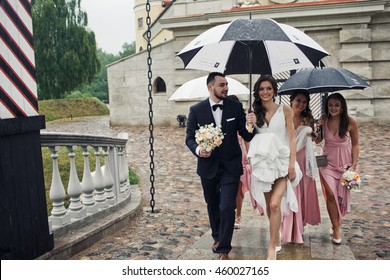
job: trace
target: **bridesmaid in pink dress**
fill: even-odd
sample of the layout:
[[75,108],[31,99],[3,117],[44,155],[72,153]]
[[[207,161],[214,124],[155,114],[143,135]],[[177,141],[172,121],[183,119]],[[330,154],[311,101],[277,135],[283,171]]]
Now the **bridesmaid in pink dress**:
[[311,134],[314,124],[314,119],[309,106],[310,98],[309,94],[305,91],[295,91],[290,97],[290,103],[292,108],[297,146],[296,159],[303,174],[302,178],[297,186],[294,190],[298,203],[298,212],[291,212],[283,217],[281,228],[283,242],[300,243],[304,243],[303,237],[304,227],[307,223],[315,226],[321,222],[319,204],[315,178],[318,174],[318,170],[316,165],[312,140],[316,139]]
[[262,207],[258,204],[252,195],[251,191],[251,182],[252,168],[249,161],[247,157],[247,152],[249,148],[249,143],[244,141],[240,136],[238,136],[240,145],[242,150],[242,156],[243,174],[240,179],[240,184],[236,199],[236,217],[235,228],[238,229],[241,227],[241,213],[243,201],[246,192],[250,191],[249,192],[250,197],[253,209],[257,209],[260,215],[264,215],[264,211]]
[[324,154],[326,154],[328,159],[328,166],[320,168],[320,176],[322,188],[326,203],[327,209],[332,225],[332,242],[335,244],[341,244],[341,235],[340,228],[342,224],[343,218],[350,210],[350,191],[340,185],[343,174],[348,168],[353,171],[357,171],[357,166],[359,153],[358,130],[358,126],[356,120],[348,116],[346,101],[340,93],[333,93],[327,98],[325,106],[325,114],[321,120],[323,135],[316,140],[316,143],[322,142],[322,136],[325,142],[324,147]]
[[[242,158],[243,174],[240,178],[240,183],[236,199],[236,217],[235,221],[234,228],[237,229],[241,228],[241,213],[243,202],[244,197],[246,192],[250,191],[251,182],[251,178],[252,168],[249,161],[247,157],[247,152],[249,148],[249,143],[245,142],[239,134],[238,137],[238,141],[240,145],[242,154]],[[251,200],[253,207],[259,209],[260,214],[263,214],[263,209],[258,205],[256,203],[253,197],[251,195]],[[236,95],[228,95],[228,99],[229,98],[235,101],[240,102],[240,101]]]
[[239,134],[238,138],[242,153],[242,157],[243,175],[241,175],[239,188],[236,199],[236,217],[234,227],[235,229],[239,229],[241,226],[241,213],[243,202],[244,197],[246,192],[248,192],[249,188],[250,188],[251,168],[249,161],[247,158],[248,143],[245,142]]

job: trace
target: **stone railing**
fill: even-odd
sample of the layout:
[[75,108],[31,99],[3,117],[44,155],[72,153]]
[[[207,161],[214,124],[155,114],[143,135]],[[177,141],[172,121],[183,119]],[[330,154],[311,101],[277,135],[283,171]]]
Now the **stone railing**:
[[[45,133],[41,132],[41,147],[48,147],[51,152],[53,170],[49,197],[53,204],[49,219],[49,224],[51,232],[62,234],[66,234],[75,222],[82,226],[83,221],[88,221],[90,217],[105,211],[107,212],[116,207],[121,203],[130,199],[130,189],[127,160],[126,155],[126,143],[129,136],[125,133],[119,134],[118,138],[102,137],[89,135],[54,133]],[[60,175],[58,164],[58,152],[61,147],[67,147],[70,170],[65,172],[69,172],[69,182],[67,188],[64,187]],[[84,165],[82,179],[80,182],[76,171],[75,158],[76,154],[74,152],[77,147],[81,147]],[[95,157],[95,171],[91,172],[89,161],[89,157],[92,153]],[[69,208],[65,208],[65,198],[69,195]],[[101,157],[104,158],[104,164],[101,166]]]

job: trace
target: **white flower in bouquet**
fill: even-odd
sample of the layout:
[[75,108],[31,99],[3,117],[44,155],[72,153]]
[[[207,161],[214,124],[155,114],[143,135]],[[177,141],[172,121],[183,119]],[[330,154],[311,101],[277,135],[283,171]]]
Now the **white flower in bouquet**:
[[222,143],[224,136],[221,125],[217,125],[216,128],[212,122],[211,124],[203,126],[199,126],[199,130],[196,130],[195,137],[196,143],[202,147],[208,152],[211,152],[214,148],[219,147]]
[[343,186],[350,190],[351,189],[359,189],[361,184],[361,182],[360,175],[356,172],[348,170],[344,172],[342,180],[342,186]]

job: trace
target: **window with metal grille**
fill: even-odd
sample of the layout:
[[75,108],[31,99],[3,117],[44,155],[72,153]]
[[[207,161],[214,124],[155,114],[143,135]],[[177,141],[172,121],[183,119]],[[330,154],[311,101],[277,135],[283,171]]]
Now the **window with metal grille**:
[[138,26],[139,30],[141,28],[143,28],[143,18],[141,17],[142,18],[138,18]]
[[154,89],[154,93],[166,93],[166,84],[164,80],[160,77],[157,77],[154,82],[153,89]]

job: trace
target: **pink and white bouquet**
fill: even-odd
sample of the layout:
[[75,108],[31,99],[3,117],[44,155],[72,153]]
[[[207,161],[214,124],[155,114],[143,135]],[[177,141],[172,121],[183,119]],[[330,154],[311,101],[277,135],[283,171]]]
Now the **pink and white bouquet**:
[[195,137],[196,143],[205,149],[207,152],[211,152],[214,148],[219,147],[222,143],[224,136],[221,125],[214,126],[213,122],[211,124],[203,126],[200,126],[198,130],[196,130]]
[[348,170],[344,172],[342,180],[342,186],[343,186],[350,190],[353,189],[355,190],[360,188],[361,182],[360,175],[356,172]]

